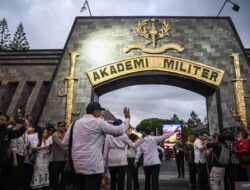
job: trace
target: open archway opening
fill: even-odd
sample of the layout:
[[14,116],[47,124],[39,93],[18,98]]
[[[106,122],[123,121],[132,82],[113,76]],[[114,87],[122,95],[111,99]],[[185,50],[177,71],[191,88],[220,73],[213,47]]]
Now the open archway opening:
[[[165,87],[170,86],[170,90],[176,87],[180,88],[179,92],[176,96],[187,96],[184,102],[179,102],[184,105],[186,100],[187,102],[194,99],[203,100],[203,103],[196,103],[198,108],[203,106],[203,113],[202,118],[206,113],[208,120],[208,131],[211,133],[216,130],[222,130],[223,126],[217,125],[221,128],[214,128],[215,124],[212,122],[221,123],[220,109],[220,105],[219,92],[218,88],[208,83],[189,77],[173,73],[161,71],[144,71],[126,75],[112,79],[97,85],[93,87],[92,94],[92,101],[100,101],[102,104],[102,100],[106,96],[112,96],[112,92],[120,89],[124,93],[129,94],[130,88],[127,87],[139,86],[137,91],[142,94],[144,93],[148,93],[155,90],[152,89],[150,90],[151,87],[156,85],[165,86]],[[114,104],[120,104],[114,94],[113,101]],[[143,92],[142,88],[146,88],[150,91]],[[196,96],[191,96],[189,100],[188,97],[191,94],[196,94]],[[171,102],[166,96],[164,100],[168,100]],[[138,119],[135,123],[135,126],[138,122]],[[143,100],[143,101],[147,102],[147,99]],[[138,96],[137,98],[143,99]],[[191,109],[189,113],[192,111],[192,106]],[[149,112],[146,109],[145,112]],[[188,96],[185,93],[189,94]],[[140,88],[140,86],[144,86]],[[120,105],[121,107],[124,105]]]

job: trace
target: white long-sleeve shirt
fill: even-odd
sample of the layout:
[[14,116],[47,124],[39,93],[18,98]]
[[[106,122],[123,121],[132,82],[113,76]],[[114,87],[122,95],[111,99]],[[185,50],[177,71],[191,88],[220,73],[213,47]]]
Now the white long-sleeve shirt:
[[[81,174],[89,175],[94,174],[99,174],[104,172],[103,158],[102,154],[102,150],[104,142],[104,135],[109,134],[115,136],[119,136],[125,133],[129,126],[129,119],[126,119],[122,124],[118,126],[114,126],[106,122],[102,118],[97,118],[90,114],[85,114],[83,117],[76,121],[73,131],[72,154],[72,158],[74,166],[76,173]],[[68,147],[69,138],[71,126],[67,131],[63,140],[63,144]]]
[[16,155],[17,154],[21,156],[25,156],[26,151],[26,147],[28,143],[28,134],[25,132],[23,135],[18,138],[12,139],[10,142],[10,147],[12,151],[16,151]]
[[126,153],[125,149],[127,145],[128,146],[132,148],[136,148],[144,142],[144,138],[140,138],[137,143],[133,143],[128,137],[125,133],[124,135],[118,137],[114,137],[110,135],[107,135],[106,137],[104,149],[104,156],[103,154],[104,159],[104,163],[108,165],[109,167],[120,166],[124,166],[128,165]]
[[174,132],[170,132],[172,133],[165,134],[161,136],[153,136],[147,135],[149,136],[144,137],[145,140],[138,148],[137,154],[135,160],[136,164],[138,162],[141,155],[143,154],[143,166],[150,166],[154,165],[161,164],[161,160],[160,162],[158,151],[157,148],[158,144],[168,138],[174,134]]

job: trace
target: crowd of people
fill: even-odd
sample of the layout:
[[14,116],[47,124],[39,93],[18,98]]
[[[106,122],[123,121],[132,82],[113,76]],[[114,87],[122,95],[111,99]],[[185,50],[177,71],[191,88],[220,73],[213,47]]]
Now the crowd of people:
[[[145,190],[158,190],[158,185],[161,161],[164,154],[163,148],[159,145],[177,132],[178,128],[173,132],[159,136],[155,136],[155,128],[148,126],[141,131],[140,138],[136,133],[131,133],[130,123],[130,113],[129,109],[125,107],[123,111],[125,120],[117,119],[111,124],[104,121],[100,116],[103,109],[100,104],[96,102],[88,103],[85,115],[69,126],[68,131],[64,122],[58,123],[56,127],[49,125],[43,128],[33,125],[32,116],[30,115],[25,116],[20,109],[15,117],[10,117],[0,112],[0,188],[4,190],[18,190],[41,189],[62,190],[66,189],[93,190],[99,190],[102,184],[105,185],[105,176],[109,171],[110,177],[109,189],[114,190],[122,190],[126,187],[127,190],[139,190],[138,169],[142,165],[145,176]],[[187,142],[183,143],[181,139],[177,139],[173,148],[178,172],[178,178],[185,178],[184,169],[185,162],[189,169],[190,183],[190,187],[203,190],[211,188],[212,190],[223,189],[234,189],[235,181],[249,181],[250,175],[250,166],[249,159],[250,145],[245,131],[240,131],[235,139],[230,133],[220,134],[209,137],[200,132],[196,135],[190,134]],[[73,167],[75,175],[69,176],[63,171],[69,159],[72,159]],[[166,155],[166,159],[170,159],[170,154],[167,148]]]
[[224,189],[229,190],[235,190],[235,183],[244,181],[245,182],[250,181],[250,144],[247,133],[243,130],[240,130],[235,137],[227,131],[222,134],[218,133],[212,136],[209,136],[200,132],[196,135],[190,134],[187,142],[184,154],[186,155],[182,157],[182,163],[185,161],[189,168],[190,182],[190,187],[193,189],[205,190],[203,189],[222,190]]

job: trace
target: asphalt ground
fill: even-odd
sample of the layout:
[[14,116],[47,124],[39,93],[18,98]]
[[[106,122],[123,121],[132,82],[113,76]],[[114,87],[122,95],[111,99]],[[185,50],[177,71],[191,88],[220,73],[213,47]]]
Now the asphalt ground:
[[[188,190],[190,189],[188,185],[189,183],[189,176],[188,167],[185,166],[185,178],[178,178],[178,174],[175,160],[163,160],[161,165],[159,179],[159,190]],[[145,180],[144,172],[142,167],[140,167],[139,170],[139,176],[140,190],[144,190],[144,186]],[[126,179],[125,181],[125,190],[126,188]]]

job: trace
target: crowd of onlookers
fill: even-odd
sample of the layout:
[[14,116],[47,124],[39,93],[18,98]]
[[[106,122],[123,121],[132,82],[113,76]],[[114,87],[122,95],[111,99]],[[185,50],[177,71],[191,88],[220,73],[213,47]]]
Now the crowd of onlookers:
[[64,174],[63,170],[67,159],[67,148],[64,147],[62,143],[63,138],[67,128],[63,122],[57,124],[57,130],[53,125],[49,125],[44,128],[38,126],[34,127],[31,115],[25,116],[19,109],[17,115],[13,117],[9,117],[1,112],[0,115],[0,186],[2,190],[9,190],[21,189],[25,190],[32,189],[37,189],[50,186],[56,189],[64,189],[66,181],[64,178]]
[[223,189],[230,190],[234,190],[236,182],[245,182],[250,181],[250,147],[249,136],[245,130],[240,130],[235,134],[228,132],[230,131],[224,130],[223,134],[217,133],[211,136],[209,136],[199,131],[197,134],[189,134],[188,141],[184,144],[180,144],[180,140],[177,139],[176,144],[174,147],[175,152],[175,156],[179,177],[184,177],[184,164],[185,162],[189,169],[190,184],[191,189],[198,189],[202,190],[207,189],[218,190]]
[[[139,190],[138,167],[142,165],[145,175],[145,190],[158,190],[158,182],[160,170],[160,166],[163,155],[167,160],[171,158],[172,154],[170,149],[163,149],[160,145],[166,139],[177,132],[177,129],[171,133],[160,136],[154,136],[155,132],[151,126],[142,129],[140,137],[131,132],[129,125],[130,113],[128,108],[124,108],[124,112],[125,120],[116,119],[111,125],[100,118],[102,109],[100,103],[94,102],[88,105],[86,109],[86,114],[67,129],[64,122],[57,123],[57,126],[49,125],[43,128],[38,126],[34,126],[31,115],[25,116],[21,110],[18,110],[17,115],[11,118],[0,112],[0,188],[4,190],[52,189],[56,190],[60,190],[71,187],[71,189],[97,190],[106,185],[105,174],[110,173],[110,181],[109,188],[112,190],[123,190],[126,184],[127,190]],[[202,190],[211,188],[212,190],[223,189],[234,189],[236,181],[249,181],[250,177],[250,146],[247,131],[241,130],[235,136],[226,130],[222,135],[218,133],[212,136],[209,136],[200,132],[197,134],[190,134],[187,142],[184,143],[180,138],[177,138],[173,149],[175,157],[179,178],[185,178],[184,165],[188,165],[190,180],[190,188],[194,188]],[[65,175],[64,168],[69,158],[72,158],[75,177]],[[72,150],[69,157],[68,147]],[[125,183],[125,176],[127,173],[127,183]]]

